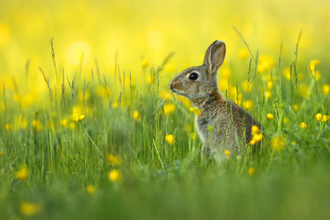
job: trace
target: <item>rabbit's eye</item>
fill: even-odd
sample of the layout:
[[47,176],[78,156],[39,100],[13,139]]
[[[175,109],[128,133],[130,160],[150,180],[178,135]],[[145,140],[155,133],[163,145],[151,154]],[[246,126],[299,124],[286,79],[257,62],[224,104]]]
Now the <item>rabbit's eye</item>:
[[198,74],[194,72],[192,72],[189,76],[188,78],[191,80],[195,80],[194,81],[198,79]]

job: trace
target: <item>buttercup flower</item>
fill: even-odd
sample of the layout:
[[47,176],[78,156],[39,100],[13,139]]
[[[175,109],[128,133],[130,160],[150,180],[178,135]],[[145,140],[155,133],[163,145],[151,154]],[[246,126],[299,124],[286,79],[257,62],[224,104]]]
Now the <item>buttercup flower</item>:
[[75,115],[74,114],[73,119],[75,122],[80,122],[85,119],[86,116],[84,115]]
[[323,115],[321,121],[324,122],[325,122],[329,120],[329,116],[327,115]]
[[189,111],[194,113],[198,116],[199,116],[201,112],[200,112],[199,108],[195,107],[191,107],[190,106]]
[[225,150],[225,155],[228,156],[232,153],[228,150]]
[[21,206],[20,208],[22,213],[27,216],[32,216],[40,212],[41,210],[41,205],[37,203],[22,202]]
[[321,113],[317,113],[315,116],[315,117],[317,121],[321,121],[322,119],[322,114]]
[[248,172],[251,177],[255,172],[255,168],[251,168],[253,167],[249,168]]
[[114,169],[110,171],[108,175],[109,179],[114,182],[115,182],[121,179],[121,175],[120,171],[119,171],[115,169]]
[[63,127],[67,127],[68,124],[68,120],[66,119],[64,119],[60,121],[61,126]]
[[252,129],[252,134],[255,135],[253,134],[258,134],[260,130],[260,128],[258,126],[254,125],[253,124],[251,131]]
[[169,104],[165,104],[163,107],[164,112],[166,116],[175,111],[175,105],[171,103]]
[[255,134],[253,135],[253,139],[256,143],[260,142],[263,138],[263,134],[261,133],[257,134]]
[[170,144],[173,144],[174,142],[174,136],[171,134],[165,136],[165,140]]
[[148,66],[149,64],[149,60],[145,59],[144,58],[141,62],[141,66],[144,68]]
[[28,175],[28,171],[26,167],[21,168],[18,172],[15,173],[17,179],[20,179],[18,180],[23,181],[27,179]]
[[270,113],[268,113],[266,117],[268,118],[266,119],[273,120],[274,118],[274,116]]
[[306,129],[307,128],[307,124],[304,122],[303,121],[300,125],[301,130],[302,129]]
[[12,130],[12,125],[10,124],[6,124],[5,126],[6,130]]
[[140,121],[141,118],[140,113],[138,110],[136,110],[133,112],[133,116],[134,120],[139,121]]
[[109,162],[110,163],[116,165],[120,165],[121,164],[121,160],[119,156],[114,156],[113,154],[109,154],[107,157],[107,159]]
[[256,141],[252,139],[249,143],[251,145],[257,144],[256,143]]
[[90,186],[89,184],[86,188],[86,192],[89,194],[94,194],[95,192],[95,186],[94,186],[90,184]]

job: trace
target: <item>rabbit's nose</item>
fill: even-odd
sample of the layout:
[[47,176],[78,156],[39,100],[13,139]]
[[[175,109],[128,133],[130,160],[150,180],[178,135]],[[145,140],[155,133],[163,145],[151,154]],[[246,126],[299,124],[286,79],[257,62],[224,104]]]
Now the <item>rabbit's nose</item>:
[[173,92],[173,83],[170,83],[170,88]]

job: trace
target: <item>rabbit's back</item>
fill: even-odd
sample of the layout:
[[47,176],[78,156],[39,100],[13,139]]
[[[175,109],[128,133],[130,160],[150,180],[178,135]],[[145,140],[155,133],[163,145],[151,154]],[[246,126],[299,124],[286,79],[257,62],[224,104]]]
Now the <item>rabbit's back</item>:
[[208,106],[207,110],[202,112],[197,119],[197,129],[203,143],[207,146],[212,146],[218,148],[224,148],[232,150],[236,150],[239,146],[249,142],[251,139],[251,129],[253,125],[258,125],[256,126],[261,127],[259,123],[245,110],[237,105],[237,104],[230,100],[223,100],[213,103]]

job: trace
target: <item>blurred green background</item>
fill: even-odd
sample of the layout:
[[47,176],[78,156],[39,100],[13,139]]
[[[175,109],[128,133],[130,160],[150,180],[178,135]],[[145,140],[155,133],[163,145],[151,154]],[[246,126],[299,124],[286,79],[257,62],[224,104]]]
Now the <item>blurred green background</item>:
[[[300,0],[288,1],[284,0],[272,1],[255,0],[219,1],[208,0],[200,1],[179,1],[173,0],[163,1],[129,0],[111,1],[97,0],[61,1],[41,0],[21,1],[17,0],[9,1],[2,0],[0,10],[0,76],[14,76],[19,78],[29,58],[31,74],[39,71],[37,67],[41,66],[46,73],[53,73],[49,42],[53,37],[57,63],[69,73],[79,66],[81,53],[85,53],[83,63],[86,74],[90,75],[90,69],[95,66],[94,60],[97,59],[101,69],[105,71],[114,70],[116,53],[122,71],[131,71],[139,79],[140,62],[142,58],[148,59],[151,65],[157,67],[170,52],[177,52],[172,60],[174,70],[181,70],[189,66],[200,64],[202,55],[209,44],[219,38],[227,43],[227,61],[231,62],[237,58],[237,52],[246,46],[232,27],[237,28],[248,43],[254,53],[258,50],[260,54],[268,54],[276,60],[279,54],[281,42],[283,46],[283,55],[292,60],[299,32],[303,31],[299,49],[300,53],[299,58],[309,60],[317,58],[324,62],[330,58],[329,53],[322,52],[330,49],[330,25],[330,2],[326,0]],[[5,81],[5,77],[1,77],[1,84]],[[35,79],[43,77],[38,73]],[[235,62],[236,67],[242,64]]]

